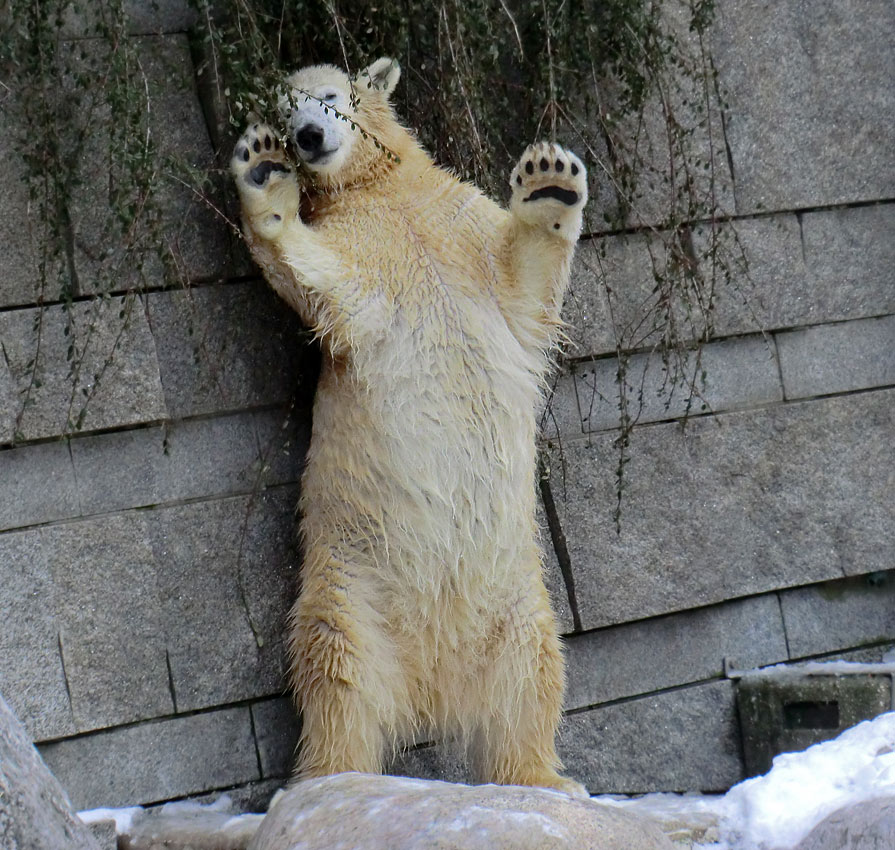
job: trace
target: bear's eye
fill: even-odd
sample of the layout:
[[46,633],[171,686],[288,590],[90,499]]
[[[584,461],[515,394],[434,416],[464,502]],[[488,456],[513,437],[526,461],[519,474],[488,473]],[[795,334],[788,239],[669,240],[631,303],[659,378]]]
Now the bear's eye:
[[323,95],[323,100],[330,103],[335,102],[337,96],[337,92],[328,92]]

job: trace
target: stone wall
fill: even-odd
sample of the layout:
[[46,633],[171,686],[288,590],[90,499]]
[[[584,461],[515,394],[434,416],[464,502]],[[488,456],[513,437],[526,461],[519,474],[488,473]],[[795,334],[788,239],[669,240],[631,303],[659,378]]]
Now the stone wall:
[[[647,232],[595,235],[582,244],[566,314],[576,346],[557,384],[545,437],[555,522],[546,572],[567,639],[569,683],[560,749],[570,772],[595,791],[722,790],[744,776],[733,687],[722,671],[821,656],[877,660],[895,640],[893,401],[895,385],[895,140],[892,133],[895,15],[885,0],[863,4],[859,18],[845,0],[765,2],[722,0],[710,44],[728,102],[719,149],[729,178],[726,205],[748,261],[748,274],[719,289],[713,337],[702,351],[707,383],[695,408],[667,390],[659,361],[646,347],[632,352],[626,378],[643,391],[625,470],[620,525],[616,530],[617,328],[635,319],[652,286]],[[283,630],[298,571],[292,524],[317,362],[296,321],[251,273],[226,227],[186,193],[170,198],[172,241],[193,285],[166,289],[160,276],[129,302],[125,282],[104,301],[91,300],[97,260],[82,249],[72,252],[79,284],[69,316],[59,293],[38,291],[26,193],[3,132],[0,286],[0,688],[78,807],[156,802],[224,789],[255,806],[288,776],[297,725],[283,690]],[[173,148],[201,165],[213,160],[186,39],[188,17],[176,1],[150,12],[139,3],[134,32],[144,36],[148,67],[180,68],[155,107]],[[463,774],[435,748],[421,747],[400,758],[395,769],[450,778]],[[89,245],[90,196],[73,200],[72,225]],[[74,335],[86,361],[73,393],[67,350]],[[91,398],[80,431],[64,437],[84,389]],[[90,381],[113,349],[115,356],[95,388]]]

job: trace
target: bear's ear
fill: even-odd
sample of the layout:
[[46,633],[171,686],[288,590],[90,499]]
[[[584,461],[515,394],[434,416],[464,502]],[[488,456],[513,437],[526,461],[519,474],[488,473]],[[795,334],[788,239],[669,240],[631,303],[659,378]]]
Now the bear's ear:
[[401,72],[400,67],[397,61],[388,57],[382,57],[374,62],[358,74],[357,83],[364,87],[383,91],[386,97],[390,96],[396,87],[400,78]]

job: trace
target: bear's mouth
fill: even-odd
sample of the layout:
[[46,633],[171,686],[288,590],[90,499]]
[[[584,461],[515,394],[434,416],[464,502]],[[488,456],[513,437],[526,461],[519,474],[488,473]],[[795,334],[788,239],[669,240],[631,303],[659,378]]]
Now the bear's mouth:
[[299,150],[299,155],[303,162],[308,165],[313,165],[317,164],[322,165],[327,163],[338,150],[338,147],[328,150],[318,151],[309,156],[305,156],[303,151]]

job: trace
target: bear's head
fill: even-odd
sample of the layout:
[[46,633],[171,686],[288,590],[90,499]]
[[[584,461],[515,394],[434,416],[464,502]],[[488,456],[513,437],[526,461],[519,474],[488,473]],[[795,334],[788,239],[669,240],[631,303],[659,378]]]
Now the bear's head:
[[377,171],[380,160],[393,161],[401,155],[394,147],[403,147],[402,134],[407,133],[399,126],[388,100],[401,77],[398,62],[390,58],[380,58],[352,79],[343,70],[331,65],[310,66],[291,75],[286,81],[287,90],[280,97],[279,105],[297,156],[304,167],[324,186],[346,185]]

